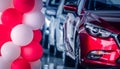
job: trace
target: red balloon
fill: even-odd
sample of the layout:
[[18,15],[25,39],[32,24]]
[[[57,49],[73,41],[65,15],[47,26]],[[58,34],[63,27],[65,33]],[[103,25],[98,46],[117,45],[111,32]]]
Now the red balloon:
[[20,58],[18,59],[17,59],[14,61],[13,62],[11,65],[11,69],[31,69],[31,67],[29,63],[25,60],[21,58]]
[[35,61],[41,58],[43,54],[43,50],[41,45],[37,42],[31,42],[29,45],[25,46],[24,45],[21,49],[21,56],[28,61]]
[[0,25],[0,50],[2,46],[5,42],[10,41],[11,41],[10,36],[11,29],[9,27],[2,25]]
[[2,13],[1,19],[3,24],[8,26],[12,28],[17,25],[22,23],[23,15],[22,17],[23,14],[18,11],[17,10],[13,8],[10,8],[6,10]]
[[39,41],[39,43],[42,39],[42,34],[40,30],[34,30],[33,33],[34,31],[34,36],[33,41]]
[[25,13],[30,11],[34,8],[35,0],[13,0],[14,6],[18,11]]

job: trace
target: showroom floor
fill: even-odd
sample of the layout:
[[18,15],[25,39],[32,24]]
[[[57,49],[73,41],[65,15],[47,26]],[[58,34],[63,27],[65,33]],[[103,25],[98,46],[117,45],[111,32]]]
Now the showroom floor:
[[[64,66],[64,62],[62,61],[64,61],[62,57],[62,56],[57,57],[57,58],[52,55],[54,54],[50,54],[50,52],[48,50],[44,49],[44,54],[41,60],[41,65],[42,63],[41,69],[76,69],[71,67],[66,67]],[[93,68],[96,69],[107,69],[105,68]],[[106,68],[109,69],[119,69],[117,68]],[[82,69],[81,67],[80,69]]]
[[42,62],[42,69],[73,69],[75,68],[68,67],[64,67],[64,65],[63,61],[64,61],[62,57],[62,56],[56,58],[52,55],[50,55],[49,51],[44,49],[44,54],[41,60]]

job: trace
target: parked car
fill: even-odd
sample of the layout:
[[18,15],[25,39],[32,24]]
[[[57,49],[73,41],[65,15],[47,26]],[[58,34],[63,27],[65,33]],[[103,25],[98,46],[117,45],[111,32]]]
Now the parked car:
[[63,27],[64,23],[67,13],[68,12],[65,12],[63,7],[66,1],[67,0],[61,0],[61,3],[58,8],[56,20],[55,34],[55,47],[56,45],[55,50],[55,56],[58,57],[63,57],[63,55],[65,51],[65,49],[63,39],[63,30],[64,32]]
[[43,29],[43,39],[42,44],[44,47],[44,48],[48,49],[49,36],[50,32],[50,27],[49,29],[50,25],[50,22],[51,24],[54,19],[55,16],[56,18],[56,15],[59,3],[60,3],[60,0],[47,0],[45,5],[45,9],[46,8],[44,12],[45,14],[45,23]]
[[66,65],[71,65],[70,60],[71,59],[75,60],[73,62],[75,66],[75,69],[79,69],[78,66],[81,66],[85,68],[91,68],[102,67],[106,69],[105,67],[120,67],[120,0],[76,0],[78,4],[68,4],[64,5],[64,9],[67,10],[75,12],[75,14],[73,14],[69,13],[66,18],[66,20],[64,26],[64,41],[66,49],[65,64]]
[[56,16],[50,24],[50,31],[51,31],[49,35],[51,35],[49,37],[50,41],[49,39],[49,45],[54,48],[55,52],[54,50],[54,55],[57,57],[62,57],[65,51],[65,48],[63,40],[64,42],[63,38],[64,40],[63,36],[64,37],[63,35],[63,30],[64,32],[63,27],[66,16],[68,12],[63,10],[65,9],[63,8],[64,4],[71,2],[71,0],[61,0],[61,1],[58,8]]
[[63,11],[63,7],[65,0],[60,0],[60,5],[59,3],[58,9],[56,15],[57,16],[53,18],[50,24],[50,28],[49,41],[50,50],[53,50],[51,51],[55,50],[54,51],[53,54],[56,56],[60,56],[58,55],[62,56],[62,53],[64,50],[63,35],[63,25],[65,18],[66,12]]
[[[50,53],[51,54],[55,56],[56,54],[56,35],[55,31],[57,26],[58,23],[59,25],[60,19],[58,19],[58,15],[59,16],[61,11],[60,8],[64,8],[59,6],[64,6],[61,4],[65,1],[64,0],[52,0],[55,1],[55,3],[57,3],[57,4],[57,8],[55,16],[52,16],[51,19],[49,27],[49,31],[48,40],[48,46]],[[59,2],[58,4],[57,2],[59,1]],[[60,38],[61,38],[61,37],[60,36]]]

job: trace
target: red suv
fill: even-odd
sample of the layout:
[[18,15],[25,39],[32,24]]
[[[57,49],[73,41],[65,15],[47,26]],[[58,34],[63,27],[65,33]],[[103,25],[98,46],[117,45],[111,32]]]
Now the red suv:
[[[70,58],[74,59],[75,62],[73,62],[75,65],[76,69],[77,69],[78,65],[80,65],[86,68],[90,67],[100,67],[104,66],[109,67],[119,67],[120,65],[120,0],[75,0],[78,1],[76,4],[69,3],[63,6],[66,11],[70,11],[73,13],[70,13],[67,15],[64,27],[64,40],[66,51],[65,60],[65,64],[70,64],[69,61]],[[87,66],[88,64],[88,67]]]

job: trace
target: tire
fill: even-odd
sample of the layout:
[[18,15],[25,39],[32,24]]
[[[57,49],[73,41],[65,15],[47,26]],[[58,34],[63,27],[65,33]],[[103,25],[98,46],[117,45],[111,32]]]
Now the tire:
[[[67,67],[74,67],[75,65],[74,60],[68,56],[67,55],[67,51],[65,51],[63,57],[64,66]],[[66,46],[68,44],[65,43],[64,45]]]
[[49,52],[50,57],[51,56],[55,56],[55,46],[53,45],[49,45],[49,50],[48,48]]
[[55,57],[58,58],[62,58],[63,56],[63,52],[57,50],[57,47],[55,47]]
[[73,59],[66,55],[66,54],[65,52],[64,64],[65,67],[74,67],[75,65],[75,61]]
[[74,60],[68,56],[67,56],[65,52],[65,54],[64,65],[68,67],[74,67],[76,69],[84,69],[80,67],[79,60],[79,54],[78,56],[80,48],[79,47],[78,40],[79,42],[79,38],[76,34],[74,45],[75,45],[74,52],[75,50],[75,60]]
[[42,42],[41,43],[44,49],[48,49],[48,41],[49,35],[45,33],[46,29],[45,30],[45,25],[43,25],[42,33],[43,37],[42,38]]
[[[48,49],[50,53],[50,55],[55,57],[56,49],[56,30],[54,30],[54,43],[52,45],[49,40],[49,43],[48,41],[49,47],[49,49]],[[50,35],[49,36],[50,38]]]
[[48,49],[48,40],[49,36],[45,34],[44,37],[44,41],[42,42],[43,48]]
[[80,65],[81,63],[81,54],[80,41],[78,34],[76,34],[75,39],[75,45],[74,43],[75,47],[74,49],[75,53],[75,69],[87,69],[85,68]]
[[62,57],[63,53],[64,52],[59,51],[57,48],[57,38],[60,38],[58,37],[57,37],[56,28],[55,30],[55,50],[54,54],[56,58],[62,58],[63,56]]
[[75,49],[74,47],[75,51],[74,49],[75,53],[75,69],[80,69],[80,58],[81,60],[80,55],[80,42],[79,37],[80,36],[76,35],[75,42],[74,46],[75,44]]

